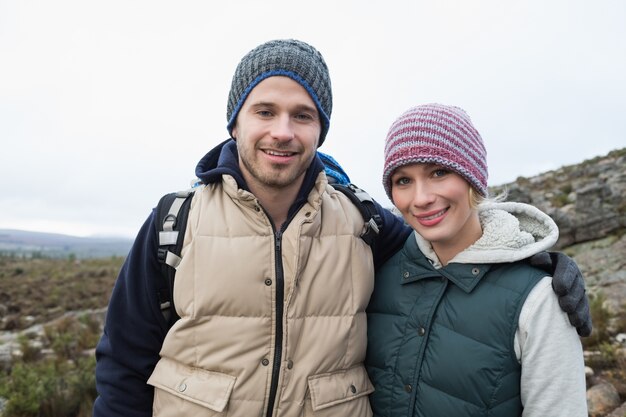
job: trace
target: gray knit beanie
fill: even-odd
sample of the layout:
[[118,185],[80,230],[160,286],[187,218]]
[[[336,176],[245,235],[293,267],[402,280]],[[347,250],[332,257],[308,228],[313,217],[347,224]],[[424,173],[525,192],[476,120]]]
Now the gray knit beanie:
[[242,106],[252,89],[266,78],[273,76],[287,76],[302,85],[312,98],[320,115],[321,123],[321,132],[318,146],[322,145],[328,131],[332,109],[332,94],[330,77],[327,66],[321,54],[313,47],[301,41],[290,39],[292,40],[275,40],[267,42],[255,48],[243,57],[236,69],[233,77],[227,105],[227,130],[231,134],[238,114]]

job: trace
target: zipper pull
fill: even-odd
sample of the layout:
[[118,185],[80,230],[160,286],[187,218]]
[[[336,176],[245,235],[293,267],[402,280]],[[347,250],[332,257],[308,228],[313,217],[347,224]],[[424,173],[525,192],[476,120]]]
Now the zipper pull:
[[281,233],[280,231],[276,233],[276,248],[277,252],[279,252],[281,251],[282,231]]

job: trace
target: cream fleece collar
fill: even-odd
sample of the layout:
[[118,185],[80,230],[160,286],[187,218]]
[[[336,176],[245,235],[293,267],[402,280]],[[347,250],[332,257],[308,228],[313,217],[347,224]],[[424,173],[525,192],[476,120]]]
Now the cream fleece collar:
[[[524,259],[551,247],[556,243],[559,234],[557,225],[549,216],[533,206],[523,203],[506,202],[502,203],[484,203],[479,206],[479,216],[483,233],[482,237],[469,247],[454,257],[449,263],[497,263],[512,262]],[[440,268],[441,264],[430,244],[419,235],[414,233],[420,249],[436,268]]]

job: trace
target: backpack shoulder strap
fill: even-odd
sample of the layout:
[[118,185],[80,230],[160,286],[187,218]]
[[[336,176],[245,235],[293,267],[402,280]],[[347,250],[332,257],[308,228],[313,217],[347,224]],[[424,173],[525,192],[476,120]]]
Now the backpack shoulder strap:
[[328,179],[329,184],[339,191],[346,195],[357,208],[363,217],[365,223],[361,237],[369,246],[373,248],[376,238],[380,233],[382,229],[382,218],[378,212],[373,200],[364,190],[351,183],[349,177],[337,161],[331,156],[318,151],[317,153],[324,166],[324,170]]
[[156,221],[158,244],[157,258],[161,264],[161,273],[158,277],[159,281],[157,286],[158,298],[161,310],[166,322],[170,325],[179,318],[175,310],[173,299],[173,291],[176,268],[181,260],[180,256],[184,239],[184,235],[192,196],[195,190],[190,189],[183,191],[167,194],[160,199],[156,209]]
[[348,197],[359,210],[363,217],[364,221],[364,227],[360,237],[371,247],[373,247],[376,239],[382,229],[382,219],[372,199],[367,192],[353,184],[341,184],[332,182],[331,185],[337,190],[341,192]]

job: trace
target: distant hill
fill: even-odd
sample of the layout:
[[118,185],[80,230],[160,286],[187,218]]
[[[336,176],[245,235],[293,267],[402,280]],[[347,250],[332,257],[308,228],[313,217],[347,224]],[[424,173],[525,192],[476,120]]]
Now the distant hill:
[[133,239],[101,237],[80,237],[58,234],[7,229],[0,229],[0,254],[33,257],[54,257],[63,258],[73,256],[77,258],[98,258],[116,256],[126,256],[133,242]]

